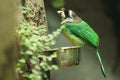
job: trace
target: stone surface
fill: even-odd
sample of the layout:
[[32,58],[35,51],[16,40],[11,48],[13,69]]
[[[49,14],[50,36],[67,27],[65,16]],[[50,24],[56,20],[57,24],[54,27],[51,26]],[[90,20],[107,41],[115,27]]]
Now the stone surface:
[[2,0],[4,1],[0,1],[0,80],[15,80],[16,77],[15,72],[15,57],[16,55],[14,51],[15,34],[15,27],[16,23],[15,14],[15,0]]

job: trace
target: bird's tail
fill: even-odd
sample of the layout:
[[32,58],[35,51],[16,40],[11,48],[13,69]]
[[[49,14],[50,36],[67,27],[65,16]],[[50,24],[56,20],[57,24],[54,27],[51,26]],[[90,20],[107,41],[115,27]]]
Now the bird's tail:
[[96,49],[96,53],[100,66],[103,76],[106,78],[105,70],[100,56],[98,50],[99,49]]

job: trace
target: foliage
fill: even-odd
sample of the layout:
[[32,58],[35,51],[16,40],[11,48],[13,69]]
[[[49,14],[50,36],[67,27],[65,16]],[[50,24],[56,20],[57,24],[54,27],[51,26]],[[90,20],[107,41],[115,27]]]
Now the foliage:
[[65,5],[65,1],[63,0],[53,0],[52,2],[52,6],[55,8],[60,8],[64,6]]
[[[32,22],[31,24],[22,22],[17,30],[18,35],[20,39],[21,52],[20,52],[22,56],[19,60],[17,64],[17,70],[19,73],[23,73],[25,77],[27,77],[31,79],[32,80],[41,80],[42,76],[46,77],[46,76],[45,72],[49,70],[59,69],[58,68],[56,65],[52,65],[48,63],[48,61],[52,61],[52,58],[54,58],[57,56],[55,55],[46,56],[44,53],[45,50],[49,50],[51,46],[55,44],[54,38],[58,36],[60,34],[61,30],[62,29],[59,29],[51,34],[46,35],[42,35],[46,32],[45,27],[44,25],[41,25],[37,27],[33,26]],[[33,73],[29,73],[21,69],[24,67],[25,67],[27,62],[29,62],[32,66],[31,70],[32,72]]]
[[[42,80],[43,77],[47,78],[46,71],[53,70],[55,70],[59,68],[55,65],[47,63],[53,60],[52,59],[56,57],[57,56],[53,54],[53,55],[48,56],[44,54],[45,49],[46,50],[48,50],[52,47],[51,46],[55,44],[55,40],[54,39],[61,33],[61,29],[59,29],[55,31],[51,34],[48,34],[47,36],[46,32],[47,32],[45,28],[47,27],[45,25],[35,26],[34,23],[30,22],[29,23],[24,21],[21,21],[21,22],[16,30],[17,33],[19,38],[20,51],[21,57],[18,61],[16,71],[20,74],[21,74],[25,77],[30,79],[31,80]],[[27,6],[28,7],[23,7],[22,12],[22,13],[26,14],[24,13],[28,12],[26,11],[31,9]]]

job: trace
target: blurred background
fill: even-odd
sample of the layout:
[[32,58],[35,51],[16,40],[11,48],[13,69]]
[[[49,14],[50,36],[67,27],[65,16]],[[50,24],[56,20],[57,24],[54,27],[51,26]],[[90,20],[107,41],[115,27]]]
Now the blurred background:
[[[51,80],[120,80],[120,55],[119,51],[120,43],[120,25],[119,21],[120,17],[120,1],[118,0],[65,0],[61,0],[58,5],[60,5],[59,6],[55,5],[54,4],[55,1],[59,1],[60,0],[44,0],[45,2],[46,11],[48,20],[49,27],[49,31],[50,33],[54,31],[60,27],[59,22],[60,24],[61,18],[57,15],[56,11],[58,10],[57,8],[62,5],[64,5],[65,8],[70,9],[76,12],[76,14],[80,17],[90,25],[91,25],[93,29],[97,32],[100,38],[100,54],[101,56],[105,67],[107,78],[105,79],[102,74],[96,57],[95,55],[95,51],[94,50],[90,48],[84,49],[81,50],[81,55],[80,64],[77,66],[66,68],[62,68],[56,71],[51,71]],[[70,46],[71,45],[67,39],[61,34],[56,40],[56,44],[54,47]]]

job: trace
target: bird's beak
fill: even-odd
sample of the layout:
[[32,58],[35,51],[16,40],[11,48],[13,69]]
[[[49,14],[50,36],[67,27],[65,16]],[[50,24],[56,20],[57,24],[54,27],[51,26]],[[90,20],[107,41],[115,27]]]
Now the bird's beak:
[[65,23],[65,21],[63,21],[60,23],[61,25]]

